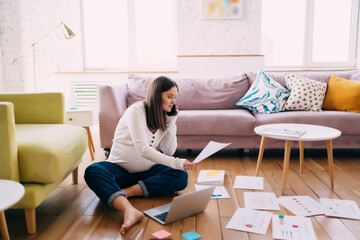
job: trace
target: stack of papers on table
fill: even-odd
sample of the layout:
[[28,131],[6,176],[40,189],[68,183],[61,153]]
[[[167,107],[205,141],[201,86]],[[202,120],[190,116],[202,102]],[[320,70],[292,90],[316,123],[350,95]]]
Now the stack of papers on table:
[[197,183],[200,184],[210,184],[219,185],[223,185],[225,173],[225,170],[201,170],[197,179]]
[[261,133],[265,134],[269,134],[275,136],[293,137],[299,137],[305,134],[307,132],[305,131],[298,130],[286,129],[281,129],[269,128],[265,128],[261,130]]

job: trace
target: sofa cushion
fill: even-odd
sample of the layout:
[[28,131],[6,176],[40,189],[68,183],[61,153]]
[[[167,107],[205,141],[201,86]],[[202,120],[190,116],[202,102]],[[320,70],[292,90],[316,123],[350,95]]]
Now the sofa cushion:
[[260,71],[255,80],[245,95],[238,101],[236,105],[247,108],[254,111],[258,113],[264,113],[266,114],[271,113],[278,112],[282,110],[290,93],[290,91],[283,87],[278,83],[272,79],[267,76],[263,71]]
[[299,123],[320,125],[335,128],[341,131],[343,135],[360,135],[360,127],[354,127],[354,123],[360,122],[360,114],[356,113],[341,111],[329,111],[325,110],[321,112],[303,111],[289,111],[276,113],[268,115],[258,114],[254,114],[254,115],[258,122],[258,125],[277,123]]
[[292,74],[285,74],[285,78],[286,84],[288,88],[291,92],[289,97],[285,105],[285,110],[296,110],[317,111],[321,111],[321,110],[325,96],[325,93],[327,88],[327,84],[323,82],[317,81],[312,80],[298,75]]
[[76,126],[63,124],[16,124],[16,139],[18,148],[18,152],[20,175],[20,182],[32,182],[48,184],[53,183],[69,173],[74,169],[74,165],[82,156],[87,147],[87,136],[86,131],[84,128]]
[[329,82],[328,89],[327,94],[326,92],[325,100],[323,108],[331,110],[347,111],[354,112],[360,112],[360,81],[350,80],[344,79],[336,76],[332,76]]
[[177,135],[207,135],[212,136],[219,135],[246,136],[250,136],[254,135],[254,129],[256,125],[256,120],[252,114],[248,110],[244,109],[235,109],[229,110],[230,109],[226,110],[183,110],[179,111],[179,116],[176,123],[177,127]]
[[[237,100],[245,94],[249,87],[247,77],[243,74],[235,76],[231,76],[210,78],[189,78],[169,77],[176,82],[179,88],[179,91],[176,102],[180,110],[219,109],[235,109]],[[146,92],[150,85],[152,80],[157,77],[151,76],[143,76],[134,74],[130,74],[127,81],[128,95],[128,106],[137,101],[145,100]]]

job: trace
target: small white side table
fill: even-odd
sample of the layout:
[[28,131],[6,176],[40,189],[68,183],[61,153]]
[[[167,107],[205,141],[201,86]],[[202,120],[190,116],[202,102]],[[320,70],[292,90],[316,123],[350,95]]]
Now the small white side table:
[[[284,166],[283,167],[282,194],[284,194],[286,186],[287,175],[288,171],[291,146],[291,141],[299,141],[300,161],[300,173],[303,169],[304,149],[304,141],[326,141],[327,149],[327,153],[329,166],[330,182],[331,188],[335,187],[334,186],[333,173],[333,153],[332,140],[338,137],[342,134],[339,130],[332,128],[318,125],[304,124],[295,124],[297,123],[289,124],[282,123],[280,124],[267,124],[259,126],[254,129],[255,133],[262,136],[257,163],[255,176],[257,176],[261,165],[262,159],[267,138],[271,138],[276,139],[285,140]],[[269,133],[264,131],[264,129],[286,129],[300,131],[305,131],[306,133],[299,137],[294,137],[273,135]]]
[[92,110],[82,109],[70,109],[66,111],[65,116],[65,123],[83,127],[86,129],[88,137],[88,146],[92,161],[93,159],[94,161],[94,156],[95,150],[92,138],[90,129],[89,127],[93,125],[93,114]]
[[23,186],[19,183],[14,181],[8,180],[0,179],[0,229],[2,234],[2,238],[7,240],[9,239],[9,235],[5,217],[4,210],[8,209],[9,208],[19,201],[23,196],[25,191]]

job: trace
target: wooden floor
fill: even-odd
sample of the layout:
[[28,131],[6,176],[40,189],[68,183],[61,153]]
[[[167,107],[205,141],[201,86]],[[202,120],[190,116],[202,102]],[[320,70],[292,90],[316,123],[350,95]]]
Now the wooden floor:
[[[271,223],[266,235],[261,235],[226,229],[226,225],[238,207],[244,207],[243,190],[233,189],[234,180],[237,175],[254,175],[258,151],[253,149],[247,152],[236,150],[224,150],[205,160],[199,164],[196,170],[189,171],[189,185],[182,193],[194,190],[194,182],[200,169],[225,169],[226,173],[224,185],[231,196],[231,199],[211,200],[205,212],[174,223],[165,227],[146,217],[125,235],[121,237],[119,230],[123,220],[121,213],[111,209],[99,201],[95,194],[86,185],[83,178],[84,169],[91,163],[104,160],[104,155],[99,146],[98,134],[92,133],[96,150],[95,161],[91,161],[89,153],[85,153],[83,161],[79,167],[79,185],[71,185],[71,175],[36,209],[37,227],[37,234],[27,235],[24,211],[11,209],[5,212],[11,239],[128,239],[139,226],[143,227],[144,231],[140,239],[150,239],[153,232],[164,229],[172,233],[172,239],[182,239],[181,234],[193,230],[200,234],[205,240],[234,239],[272,239]],[[319,201],[319,197],[353,200],[360,206],[360,150],[354,151],[347,151],[334,150],[334,165],[335,187],[332,191],[329,187],[329,180],[326,150],[305,150],[305,157],[304,172],[299,174],[299,157],[296,150],[292,151],[286,191],[286,195],[308,195]],[[326,217],[322,216],[310,217],[318,240],[319,239],[360,239],[360,221]],[[283,150],[265,150],[260,176],[264,176],[264,191],[273,192],[280,196],[281,188],[283,157]],[[153,198],[131,198],[133,205],[142,211],[160,205],[170,202],[173,196]],[[176,151],[176,155],[193,160],[200,150],[187,151]],[[281,206],[281,211],[272,211],[276,214],[294,215]]]

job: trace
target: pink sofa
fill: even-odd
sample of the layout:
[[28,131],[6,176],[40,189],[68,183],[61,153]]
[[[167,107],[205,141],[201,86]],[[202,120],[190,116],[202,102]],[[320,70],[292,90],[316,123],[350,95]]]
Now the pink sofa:
[[[258,114],[236,106],[236,102],[243,97],[256,77],[256,73],[248,73],[235,76],[202,79],[188,78],[172,78],[179,85],[179,93],[177,101],[180,110],[177,125],[178,149],[202,149],[210,140],[222,142],[233,142],[227,147],[232,149],[243,148],[259,148],[260,137],[255,134],[254,128],[259,125],[274,123],[302,123],[323,125],[339,129],[342,133],[341,137],[334,140],[333,147],[338,148],[356,149],[360,147],[360,113],[324,110],[320,112],[300,111],[287,111],[269,114]],[[127,81],[114,84],[98,85],[99,101],[99,114],[100,142],[102,148],[111,148],[113,135],[118,121],[127,107],[134,102],[144,99],[147,88],[154,77],[130,74]],[[360,71],[346,71],[344,72],[296,72],[296,74],[316,80],[328,82],[332,74],[348,79],[360,80]],[[266,73],[285,87],[284,72]],[[266,148],[284,148],[284,141],[269,139]],[[325,142],[305,142],[305,148],[326,148]],[[292,147],[297,148],[297,142]]]

